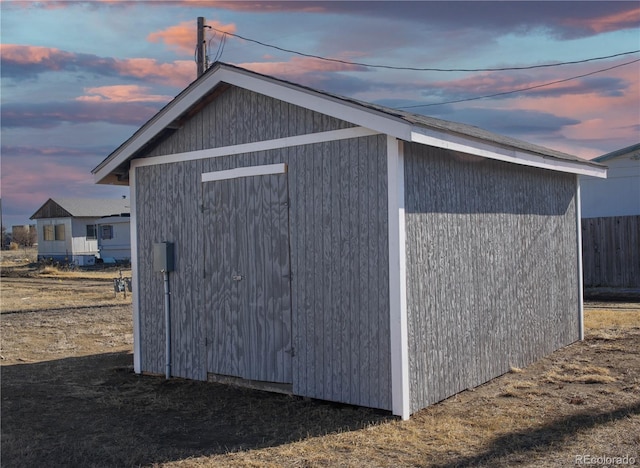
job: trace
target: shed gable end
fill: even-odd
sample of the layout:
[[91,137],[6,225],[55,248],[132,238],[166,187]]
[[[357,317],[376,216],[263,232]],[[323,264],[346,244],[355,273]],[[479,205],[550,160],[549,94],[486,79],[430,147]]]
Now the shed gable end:
[[235,86],[228,86],[225,90],[217,94],[215,98],[182,123],[176,131],[145,153],[145,157],[150,157],[271,140],[307,134],[355,127],[354,124],[309,110],[295,105]]

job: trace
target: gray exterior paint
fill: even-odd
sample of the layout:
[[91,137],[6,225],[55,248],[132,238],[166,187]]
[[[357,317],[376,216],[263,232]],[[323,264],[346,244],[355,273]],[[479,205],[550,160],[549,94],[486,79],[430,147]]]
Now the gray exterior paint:
[[203,183],[203,200],[204,244],[207,248],[203,271],[206,321],[207,373],[236,376],[244,379],[282,383],[291,383],[291,314],[288,193],[287,173],[208,182]]
[[352,127],[352,124],[262,95],[237,87],[229,87],[217,95],[215,99],[184,123],[182,128],[171,135],[149,152],[144,156],[155,156],[234,145]]
[[511,366],[522,367],[561,347],[578,340],[580,336],[580,321],[576,204],[576,176],[478,158],[420,145],[406,144],[405,149],[407,300],[409,339],[410,393],[412,412],[468,388],[474,387],[508,371]]
[[[136,168],[136,215],[138,224],[139,306],[141,321],[141,370],[160,374],[164,368],[164,339],[162,279],[152,268],[152,244],[161,241],[175,242],[176,270],[171,276],[173,363],[173,375],[205,381],[208,371],[221,371],[250,379],[291,382],[293,394],[391,410],[389,319],[388,241],[386,175],[386,136],[382,135],[216,158]],[[238,182],[201,182],[201,173],[282,162],[288,165],[288,173],[281,176],[253,176],[243,182],[259,193],[247,198],[246,210],[269,210],[267,201],[277,195],[276,205],[282,208],[287,186],[280,183],[276,191],[267,187],[280,177],[288,184],[288,212],[276,209],[277,213],[257,223],[277,223],[277,230],[245,228],[239,237],[251,247],[245,252],[247,264],[267,263],[259,258],[260,246],[274,246],[277,268],[269,272],[272,282],[286,274],[286,259],[281,247],[282,228],[288,228],[290,255],[290,294],[280,281],[277,286],[256,283],[241,301],[265,301],[260,313],[270,308],[269,301],[290,302],[291,324],[265,316],[252,324],[222,320],[219,308],[229,309],[235,283],[228,276],[236,273],[224,263],[235,255],[228,231],[216,217],[227,216],[229,207],[217,206],[215,191],[227,198]],[[217,126],[217,119],[224,119],[227,114],[216,111],[216,100],[203,110],[212,120],[199,114],[149,154],[158,155],[250,141],[348,127],[348,124],[268,99],[272,107],[264,107],[258,114],[248,113],[251,125],[234,121],[243,131],[243,138],[226,135],[225,125]],[[246,333],[278,342],[249,350],[255,359],[262,348],[276,356],[261,370],[242,371],[243,359],[240,352],[229,352],[228,342],[244,332],[233,325],[247,326]],[[224,105],[238,108],[263,98],[232,88]],[[207,124],[223,140],[204,138]],[[259,324],[272,328],[269,334],[260,335]],[[294,350],[282,336],[288,333]],[[246,213],[247,221],[256,218]],[[259,118],[266,113],[271,119]],[[284,218],[288,213],[289,227]]]
[[[600,165],[471,127],[362,103],[218,63],[180,94],[93,170],[98,182],[131,183],[135,207],[132,214],[137,254],[133,259],[134,281],[135,372],[165,373],[162,274],[153,271],[153,243],[175,243],[175,271],[171,273],[172,367],[174,376],[203,380],[267,382],[266,387],[304,396],[390,410],[404,418],[423,407],[506,372],[512,366],[523,366],[581,337],[582,318],[576,174],[605,175]],[[285,164],[286,172],[219,180],[212,176],[202,183],[202,174],[233,169]]]

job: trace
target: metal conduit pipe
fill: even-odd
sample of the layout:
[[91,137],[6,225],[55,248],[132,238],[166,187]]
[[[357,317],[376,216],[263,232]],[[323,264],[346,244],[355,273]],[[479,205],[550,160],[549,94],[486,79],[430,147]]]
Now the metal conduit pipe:
[[170,301],[170,295],[169,272],[163,269],[164,285],[164,301],[165,323],[165,336],[166,374],[166,379],[170,379],[171,375],[171,324]]

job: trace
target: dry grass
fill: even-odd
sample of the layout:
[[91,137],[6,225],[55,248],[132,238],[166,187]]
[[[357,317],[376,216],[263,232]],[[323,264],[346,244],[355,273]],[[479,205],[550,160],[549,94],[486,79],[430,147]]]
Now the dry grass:
[[131,304],[131,294],[114,294],[113,279],[121,276],[130,278],[131,270],[120,270],[115,268],[95,270],[79,270],[69,271],[51,266],[43,266],[33,262],[35,255],[16,255],[22,251],[2,251],[2,278],[0,278],[0,312],[4,314],[37,310],[92,308],[127,304]]
[[559,364],[561,365],[555,366],[546,373],[544,377],[545,381],[552,383],[566,382],[569,383],[583,383],[590,384],[615,382],[615,378],[611,376],[609,370],[605,368],[596,366],[575,364]]
[[[131,307],[127,304],[113,307],[34,310],[2,315],[2,466],[158,466],[175,467],[244,466],[254,467],[377,466],[498,467],[505,466],[573,466],[575,454],[640,457],[640,305],[586,311],[587,339],[567,347],[523,369],[516,369],[473,390],[463,392],[417,413],[408,421],[400,421],[385,412],[215,384],[135,375],[132,371]],[[12,295],[12,287],[24,292],[30,283],[49,283],[50,300],[63,301],[54,287],[61,279],[40,277],[22,278],[25,284],[2,282],[3,294]],[[62,279],[62,283],[88,283],[92,281]],[[611,339],[600,338],[606,332]]]
[[113,266],[99,267],[84,267],[66,268],[62,266],[55,266],[37,262],[37,249],[31,248],[25,249],[0,251],[0,268],[2,277],[23,278],[54,278],[65,279],[110,280],[122,273],[123,276],[131,276],[131,272],[129,268],[122,268]]

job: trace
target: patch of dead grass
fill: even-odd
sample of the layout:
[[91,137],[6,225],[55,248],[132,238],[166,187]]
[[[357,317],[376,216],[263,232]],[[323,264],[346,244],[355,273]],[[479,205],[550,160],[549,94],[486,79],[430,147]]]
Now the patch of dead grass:
[[555,366],[548,371],[543,377],[546,382],[553,383],[557,383],[561,382],[568,383],[578,383],[591,384],[615,382],[617,380],[610,375],[610,371],[606,368],[597,366],[566,363]]
[[621,330],[640,327],[640,306],[629,304],[627,308],[623,309],[615,308],[605,308],[591,309],[585,305],[584,320],[585,329],[589,332],[600,332],[608,330]]

